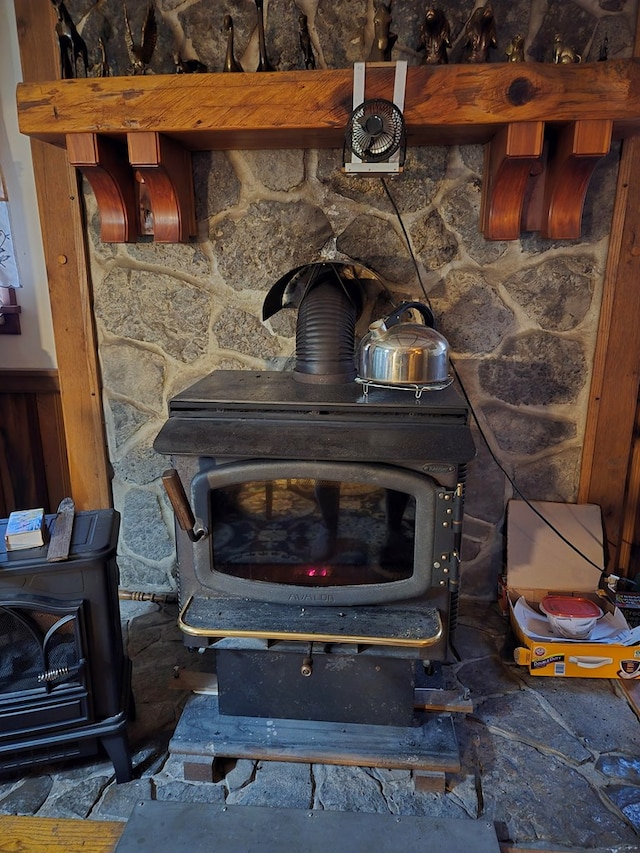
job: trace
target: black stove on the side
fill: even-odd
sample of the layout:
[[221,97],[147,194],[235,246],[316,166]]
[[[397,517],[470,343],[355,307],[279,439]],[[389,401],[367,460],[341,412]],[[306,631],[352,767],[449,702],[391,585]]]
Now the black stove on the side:
[[[36,764],[89,757],[104,749],[113,762],[117,782],[128,782],[133,777],[126,725],[132,712],[131,667],[123,648],[118,598],[118,570],[115,558],[120,516],[113,510],[76,512],[68,560],[47,562],[47,546],[7,552],[4,543],[7,519],[0,520],[0,774],[14,774]],[[56,515],[46,516],[47,528],[55,529]]]

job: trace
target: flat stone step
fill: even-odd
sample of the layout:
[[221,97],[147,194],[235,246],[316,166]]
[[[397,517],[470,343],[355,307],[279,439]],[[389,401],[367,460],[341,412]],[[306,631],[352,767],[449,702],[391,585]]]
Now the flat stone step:
[[352,853],[357,850],[374,850],[378,853],[409,853],[428,850],[442,850],[448,853],[500,853],[500,847],[492,824],[487,821],[318,810],[306,810],[249,806],[228,806],[213,804],[144,801],[136,806],[116,848],[116,853],[156,853],[169,845],[172,853],[208,853],[213,849],[218,853],[247,853],[254,850],[263,853],[281,853],[285,850],[295,853]]

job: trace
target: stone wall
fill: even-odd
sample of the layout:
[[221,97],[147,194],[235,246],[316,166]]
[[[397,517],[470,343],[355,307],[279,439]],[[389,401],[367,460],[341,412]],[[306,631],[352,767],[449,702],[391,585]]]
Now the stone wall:
[[[478,230],[483,152],[480,146],[409,149],[404,173],[386,179],[419,264],[422,286],[411,261],[401,224],[378,178],[348,177],[341,171],[342,150],[298,150],[292,137],[291,150],[198,153],[193,156],[199,238],[189,245],[102,244],[94,196],[85,185],[86,211],[114,502],[123,515],[119,557],[122,585],[129,589],[170,590],[176,583],[174,519],[159,478],[169,462],[151,449],[172,395],[216,368],[257,369],[284,365],[294,351],[294,312],[282,311],[266,323],[261,320],[262,298],[284,272],[303,263],[326,259],[356,260],[384,277],[391,300],[421,299],[425,287],[490,450],[476,429],[478,457],[469,467],[463,552],[462,595],[492,598],[502,563],[502,525],[506,503],[514,492],[497,461],[529,499],[575,501],[586,410],[619,154],[617,147],[597,168],[586,199],[581,240],[550,242],[531,232],[512,242],[487,242]],[[554,32],[560,32],[587,61],[595,61],[606,46],[610,58],[630,56],[637,3],[620,0],[493,0],[500,44],[489,61],[504,61],[506,44],[518,32],[525,33],[529,61],[550,61]],[[298,43],[299,11],[307,13],[317,67],[345,67],[368,56],[374,8],[373,0],[265,0],[267,53],[278,70],[304,67]],[[156,0],[160,36],[148,73],[173,73],[176,59],[200,59],[212,71],[222,71],[225,47],[222,19],[229,12],[234,18],[236,55],[248,74],[257,66],[256,10],[253,0]],[[128,73],[120,1],[68,0],[67,5],[92,51],[102,33],[113,74]],[[392,56],[418,65],[419,28],[426,2],[394,1],[392,30],[399,35]],[[449,61],[462,61],[462,29],[473,7],[471,2],[443,2],[455,37]],[[130,3],[133,30],[139,33],[145,4]]]

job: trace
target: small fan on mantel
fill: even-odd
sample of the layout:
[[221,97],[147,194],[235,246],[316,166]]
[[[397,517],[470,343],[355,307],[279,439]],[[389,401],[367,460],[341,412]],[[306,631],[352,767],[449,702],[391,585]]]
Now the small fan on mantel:
[[[354,63],[353,111],[345,131],[344,144],[344,171],[351,174],[397,173],[402,170],[404,163],[406,139],[403,112],[407,65],[406,61],[395,62],[395,72],[393,100],[377,99],[365,100],[365,63]],[[351,158],[347,160],[347,151]]]

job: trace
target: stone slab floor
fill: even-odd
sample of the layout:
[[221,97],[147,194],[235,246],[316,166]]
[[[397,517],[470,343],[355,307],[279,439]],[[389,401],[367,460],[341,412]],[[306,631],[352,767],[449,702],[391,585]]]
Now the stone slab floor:
[[127,651],[131,660],[136,716],[129,729],[134,765],[134,780],[116,785],[110,761],[102,757],[33,768],[25,776],[0,778],[0,814],[126,821],[137,801],[164,800],[387,813],[491,821],[500,841],[541,849],[552,846],[624,853],[640,850],[640,723],[618,682],[608,679],[534,678],[510,660],[508,626],[496,605],[465,600],[462,605],[456,644],[462,661],[444,668],[446,684],[472,699],[473,712],[454,714],[462,767],[459,773],[447,774],[445,793],[416,791],[410,771],[270,761],[220,759],[218,782],[184,782],[181,762],[168,752],[169,741],[188,693],[175,687],[175,666],[186,671],[208,668],[207,656],[185,649],[176,625],[176,606],[121,601],[122,623]]

